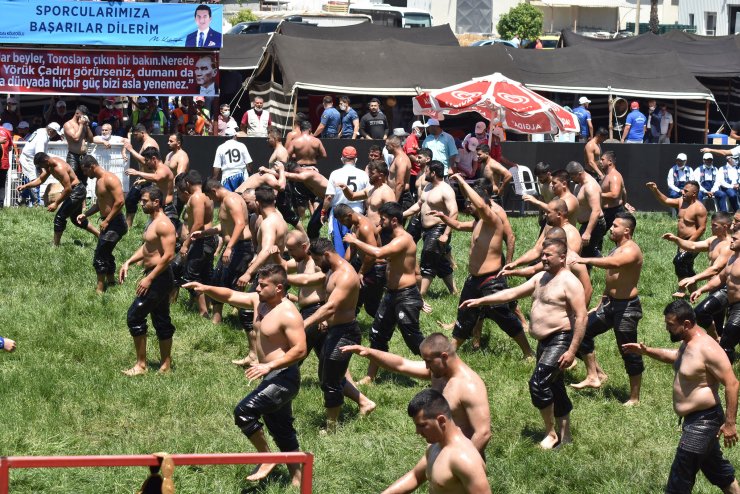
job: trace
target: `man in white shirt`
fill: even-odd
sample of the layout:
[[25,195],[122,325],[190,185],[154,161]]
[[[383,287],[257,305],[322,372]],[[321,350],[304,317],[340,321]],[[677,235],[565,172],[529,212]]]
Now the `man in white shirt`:
[[263,109],[264,103],[264,99],[260,96],[256,96],[253,101],[253,107],[244,114],[241,121],[241,129],[246,132],[248,137],[266,137],[268,127],[272,125],[270,113]]
[[337,204],[347,204],[355,211],[364,214],[364,201],[350,201],[336,184],[345,184],[354,192],[366,189],[369,185],[369,179],[367,173],[355,166],[357,159],[357,150],[351,146],[343,148],[341,161],[344,165],[330,174],[321,212],[322,224],[326,221],[327,215],[329,223],[328,227],[336,252],[343,258],[347,247],[343,240],[344,235],[351,231],[334,218],[333,209]]
[[[36,153],[47,151],[47,145],[50,139],[61,136],[61,128],[58,123],[52,122],[45,128],[38,129],[28,137],[19,157],[23,175],[22,182],[24,184],[35,179],[38,175],[34,159]],[[32,189],[27,189],[23,191],[19,200],[19,204],[26,202],[31,206],[40,204],[40,186]]]
[[681,191],[687,182],[693,179],[694,170],[686,165],[687,159],[687,155],[684,153],[679,153],[676,158],[675,165],[669,169],[667,176],[668,193],[668,197],[673,198],[677,198],[681,197]]
[[724,194],[733,212],[738,210],[738,205],[737,191],[738,187],[738,179],[737,160],[731,156],[727,156],[725,165],[724,165],[718,169],[718,179],[720,183],[720,189]]
[[216,153],[213,165],[212,178],[221,180],[222,185],[231,192],[234,192],[243,182],[248,173],[248,168],[252,161],[251,157],[245,145],[237,140],[236,135],[236,130],[233,128],[226,128],[224,135],[232,137],[218,147]]
[[670,137],[674,124],[672,114],[668,110],[667,103],[661,102],[659,105],[660,113],[659,111],[660,121],[660,134],[658,138],[658,144],[670,144]]
[[720,190],[720,183],[718,171],[715,167],[712,153],[703,153],[703,164],[698,167],[694,170],[694,180],[699,183],[699,200],[703,202],[708,197],[716,200],[717,205],[720,210],[725,212],[727,211],[726,198],[724,192]]

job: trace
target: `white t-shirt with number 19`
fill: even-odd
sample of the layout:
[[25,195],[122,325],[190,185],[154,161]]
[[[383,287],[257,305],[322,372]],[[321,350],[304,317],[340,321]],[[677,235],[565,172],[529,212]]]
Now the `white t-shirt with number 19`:
[[351,201],[347,199],[342,191],[336,184],[341,183],[345,184],[354,192],[367,188],[369,184],[369,180],[368,176],[364,170],[359,169],[352,164],[345,164],[342,168],[332,171],[329,177],[326,191],[326,195],[333,195],[332,208],[339,204],[347,204],[354,210],[360,213],[364,213],[364,201]]
[[230,139],[217,147],[213,168],[220,168],[222,171],[221,180],[222,182],[232,176],[242,173],[246,176],[248,175],[247,166],[252,160],[246,146],[242,143],[234,139]]

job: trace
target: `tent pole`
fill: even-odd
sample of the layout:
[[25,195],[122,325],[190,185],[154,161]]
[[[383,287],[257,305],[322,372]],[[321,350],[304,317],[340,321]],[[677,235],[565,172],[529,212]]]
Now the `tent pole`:
[[704,139],[704,143],[707,143],[707,138],[709,131],[709,100],[706,100],[705,105],[705,118]]
[[677,143],[677,139],[678,119],[677,104],[677,100],[674,99],[674,111],[673,115],[674,115],[673,121],[674,119],[673,134],[673,143]]
[[611,141],[614,137],[613,136],[613,131],[614,127],[613,122],[613,99],[611,93],[610,93],[608,97],[608,101],[609,123],[608,125],[609,129],[609,138]]

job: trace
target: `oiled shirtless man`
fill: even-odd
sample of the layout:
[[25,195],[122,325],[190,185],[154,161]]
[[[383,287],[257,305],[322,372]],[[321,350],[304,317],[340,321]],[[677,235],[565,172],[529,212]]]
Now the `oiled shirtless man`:
[[[321,360],[327,335],[326,324],[315,323],[305,327],[305,321],[315,313],[327,300],[327,273],[324,273],[319,265],[315,263],[309,251],[310,243],[305,233],[295,230],[287,233],[286,244],[286,252],[292,257],[284,265],[288,273],[288,281],[290,285],[298,288],[297,304],[304,322],[308,354],[313,350],[317,358]],[[343,395],[358,404],[360,416],[364,416],[370,413],[376,408],[376,404],[370,400],[355,387],[351,379],[351,375],[347,371],[343,388]],[[320,365],[318,376],[320,382],[323,370]]]
[[320,238],[311,242],[309,252],[313,261],[326,276],[325,286],[326,300],[315,312],[304,320],[304,330],[317,324],[326,323],[326,336],[320,358],[321,375],[320,379],[327,416],[327,433],[336,432],[340,411],[344,400],[344,388],[347,384],[345,377],[349,364],[351,354],[340,351],[342,346],[361,343],[361,333],[356,318],[356,310],[360,289],[360,281],[353,267],[334,250],[333,244],[329,239]]
[[[568,397],[563,378],[563,371],[572,364],[586,328],[587,314],[583,287],[576,277],[566,268],[567,245],[559,240],[547,240],[542,251],[543,272],[537,274],[521,285],[478,299],[470,299],[463,302],[460,307],[475,307],[501,304],[527,296],[532,295],[530,334],[539,341],[537,352],[537,363],[529,384],[532,404],[539,409],[545,425],[546,435],[539,445],[545,449],[551,449],[561,444],[572,442],[569,414],[572,409],[572,404]],[[556,429],[556,420],[560,433]]]
[[394,192],[394,197],[393,201],[398,202],[405,208],[410,207],[414,201],[410,189],[410,184],[411,162],[407,154],[404,152],[401,140],[398,136],[392,135],[386,139],[386,150],[393,156],[393,160],[390,166],[388,176],[388,183]]
[[[736,420],[739,385],[729,361],[717,342],[697,325],[692,308],[685,300],[675,300],[664,309],[665,325],[672,341],[682,343],[678,349],[648,347],[642,343],[628,343],[623,348],[626,352],[647,356],[673,366],[675,373],[673,385],[673,408],[682,421],[682,433],[665,489],[666,493],[692,492],[697,473],[701,469],[709,481],[727,494],[740,494],[740,486],[735,478],[734,469],[728,460],[724,458],[720,449],[719,439],[722,435],[725,447],[733,447],[737,442]],[[723,412],[719,395],[719,384],[725,387],[726,416]]]
[[180,227],[180,221],[179,216],[174,204],[174,176],[169,167],[162,162],[158,150],[152,147],[142,150],[142,156],[144,159],[144,166],[149,172],[128,168],[125,173],[129,176],[138,177],[150,183],[160,189],[164,195],[165,201],[163,205],[163,211],[173,224],[178,231]]
[[142,264],[145,276],[137,283],[136,297],[127,314],[127,323],[130,333],[133,338],[136,356],[136,362],[133,367],[122,372],[129,377],[146,373],[148,369],[146,356],[147,330],[146,316],[150,314],[159,342],[161,360],[159,372],[164,373],[171,371],[171,355],[172,341],[175,330],[170,318],[170,293],[174,286],[174,278],[170,263],[174,259],[176,236],[175,228],[163,212],[164,195],[159,188],[151,186],[142,190],[141,197],[142,211],[150,216],[151,222],[143,234],[143,244],[121,267],[119,274],[120,284],[126,280],[130,264]]
[[603,380],[599,378],[594,350],[594,338],[613,328],[630,382],[630,398],[623,404],[630,406],[639,403],[642,372],[644,365],[641,357],[623,352],[620,347],[626,343],[637,343],[637,326],[643,315],[639,296],[638,285],[643,263],[643,254],[638,244],[633,240],[636,227],[636,219],[629,213],[621,212],[616,215],[608,235],[616,247],[606,257],[596,258],[576,257],[572,262],[606,269],[605,287],[601,302],[595,311],[589,313],[586,332],[578,354],[586,362],[587,375],[584,381],[572,386],[577,389],[601,386]]
[[630,207],[627,202],[627,197],[625,185],[622,175],[616,168],[616,154],[612,151],[606,151],[601,156],[599,164],[601,170],[604,174],[601,180],[601,187],[602,209],[607,228],[610,228],[618,212],[625,212]]
[[66,139],[68,151],[66,158],[66,162],[71,166],[80,182],[86,185],[87,179],[80,166],[82,157],[87,154],[87,143],[92,143],[94,138],[90,125],[87,106],[81,105],[76,108],[75,113],[71,119],[64,123],[63,130]]
[[[260,186],[254,192],[254,196],[259,209],[259,215],[260,223],[253,238],[257,239],[254,243],[257,254],[252,260],[244,274],[237,279],[237,288],[243,289],[251,284],[250,291],[254,290],[256,286],[252,281],[254,275],[261,266],[268,264],[280,264],[280,254],[284,249],[288,227],[281,214],[275,207],[275,194],[273,189],[267,186]],[[241,323],[247,334],[249,343],[249,354],[243,359],[231,361],[236,365],[251,365],[255,360],[254,350],[257,336],[253,328],[254,315],[248,310],[242,309],[239,313]],[[277,246],[277,252],[271,251],[272,246]]]
[[489,145],[485,144],[480,144],[476,149],[479,162],[483,170],[483,175],[490,183],[492,196],[499,202],[501,197],[505,193],[507,184],[514,178],[506,167],[494,159],[491,155],[491,150]]
[[[668,198],[660,191],[654,182],[649,182],[645,185],[653,194],[658,201],[669,207],[678,209],[678,217],[677,236],[682,239],[692,241],[698,241],[702,236],[706,228],[707,216],[707,211],[702,202],[698,200],[699,183],[691,179],[683,187],[680,198]],[[695,275],[693,264],[697,254],[686,251],[679,247],[673,261],[675,273],[679,281]],[[696,284],[685,287],[691,292],[696,289]],[[673,294],[680,297],[685,296],[681,290]]]
[[[469,298],[479,298],[508,288],[506,278],[498,276],[504,257],[502,253],[503,247],[503,239],[505,231],[503,222],[484,199],[467,183],[461,174],[453,174],[449,180],[457,182],[459,188],[475,209],[478,220],[474,223],[470,243],[468,270],[469,274],[460,294],[460,303]],[[471,335],[473,329],[481,317],[487,317],[496,322],[502,330],[518,344],[525,358],[534,357],[521,322],[514,312],[515,302],[482,308],[459,308],[453,332],[454,348],[459,348]]]
[[[218,247],[218,240],[212,236],[199,236],[195,238],[191,235],[185,239],[180,249],[180,255],[184,263],[184,269],[183,280],[188,281],[195,281],[203,283],[210,283],[212,278],[214,256]],[[214,203],[202,190],[203,178],[197,170],[190,170],[184,177],[182,182],[188,197],[185,207],[188,231],[207,231],[211,229],[213,221]],[[205,295],[191,292],[191,296],[196,300],[199,314],[203,317],[209,318],[207,302]]]
[[433,389],[427,389],[414,396],[408,407],[408,414],[413,420],[417,431],[429,444],[424,455],[414,468],[400,478],[384,491],[383,494],[401,494],[414,492],[428,480],[430,494],[490,494],[491,489],[486,476],[485,465],[481,456],[477,454],[474,445],[462,432],[451,412],[451,407],[440,393]]
[[121,211],[124,204],[124,197],[122,185],[120,179],[114,174],[105,170],[92,155],[85,155],[80,161],[81,170],[89,179],[96,178],[95,191],[97,201],[84,213],[77,217],[77,222],[81,224],[89,217],[96,213],[100,213],[100,232],[93,259],[93,266],[97,275],[96,293],[104,293],[107,286],[115,284],[116,267],[113,252],[115,247],[128,230],[125,219]]
[[[136,124],[131,132],[131,140],[124,140],[124,148],[137,163],[141,171],[151,171],[146,169],[145,159],[141,153],[146,149],[151,147],[159,151],[159,144],[147,133],[146,128],[143,124]],[[130,184],[128,193],[125,200],[126,220],[130,230],[141,198],[141,190],[149,185],[145,179],[139,179]],[[133,147],[132,140],[136,140],[140,145],[137,152]]]
[[599,181],[604,178],[604,173],[599,166],[601,155],[601,145],[608,137],[608,132],[605,128],[601,127],[594,133],[594,137],[587,142],[584,148],[584,164],[590,174],[594,175]]
[[267,138],[268,146],[274,150],[267,162],[271,164],[279,161],[285,164],[289,161],[289,154],[282,142],[282,137],[280,131],[277,127],[272,126],[267,129]]
[[[323,204],[328,184],[328,179],[321,174],[315,166],[309,165],[301,166],[293,161],[288,161],[285,166],[284,174],[286,179],[293,183],[293,193],[294,205],[298,214],[302,217],[306,207],[313,208],[312,214],[306,229],[306,233],[310,239],[318,238],[322,224],[321,219],[321,207],[317,207],[315,203]],[[303,213],[299,208],[304,207]]]
[[[573,225],[577,224],[577,218],[579,203],[578,198],[569,190],[569,174],[564,170],[559,170],[553,173],[547,172],[549,180],[549,186],[543,189],[543,201],[538,200],[533,196],[526,194],[522,195],[523,200],[536,206],[543,211],[545,215],[548,213],[547,205],[553,199],[559,199],[565,202],[567,209],[567,214],[569,222]],[[546,195],[550,199],[545,199]]]
[[453,275],[453,268],[447,255],[450,250],[450,236],[451,228],[440,219],[427,213],[431,211],[440,211],[452,219],[457,219],[458,210],[454,191],[450,185],[444,181],[444,166],[441,162],[434,160],[427,165],[425,177],[427,183],[417,203],[405,210],[403,214],[404,218],[420,213],[422,226],[422,234],[423,244],[420,261],[420,269],[422,277],[420,289],[421,297],[425,296],[435,276],[441,277],[451,295],[457,292]]
[[396,202],[396,195],[393,189],[388,182],[388,177],[389,173],[387,164],[381,160],[372,160],[366,167],[370,184],[368,188],[354,192],[347,184],[337,183],[336,186],[341,189],[345,197],[351,201],[366,200],[366,216],[379,231],[380,220],[379,210],[382,205],[388,202]]
[[[245,371],[245,375],[250,381],[262,377],[262,382],[236,406],[234,413],[235,423],[260,453],[270,451],[259,420],[262,417],[278,448],[283,452],[298,451],[299,447],[292,412],[292,401],[298,393],[300,385],[299,364],[307,352],[302,318],[295,306],[287,297],[287,275],[283,266],[272,264],[262,266],[256,274],[257,279],[256,294],[234,291],[224,287],[214,287],[192,282],[183,286],[202,293],[215,300],[252,311],[255,315],[254,327],[256,332],[255,349],[258,362]],[[246,480],[257,481],[266,478],[276,465],[262,463]],[[301,472],[298,464],[287,464],[293,485],[300,486]]]
[[181,174],[186,173],[189,169],[189,157],[186,151],[182,147],[182,134],[178,133],[172,133],[168,138],[168,145],[169,151],[164,161],[175,177]]
[[584,257],[600,257],[603,246],[603,238],[608,227],[604,219],[602,208],[601,188],[598,182],[585,171],[580,163],[572,161],[566,165],[566,170],[573,181],[576,185],[574,191],[579,203],[577,214],[577,220],[580,225],[580,229],[583,245],[581,252]]
[[[391,239],[387,244],[380,247],[374,247],[358,240],[354,234],[348,233],[344,238],[345,242],[376,259],[385,259],[387,263],[386,280],[386,291],[372,325],[370,332],[371,348],[386,352],[396,325],[398,325],[407,346],[416,356],[420,353],[419,346],[424,337],[420,331],[419,316],[422,305],[422,299],[416,284],[416,245],[411,236],[403,228],[403,212],[399,203],[391,202],[383,205],[380,210],[382,228]],[[378,366],[370,361],[367,374],[358,384],[373,382],[377,374]]]
[[729,309],[726,323],[719,343],[727,354],[731,362],[735,362],[735,348],[740,341],[740,263],[735,262],[740,252],[740,231],[733,233],[730,245],[733,254],[725,268],[705,285],[699,288],[690,295],[690,301],[694,302],[704,293],[711,293],[725,285],[727,289]]
[[[230,191],[217,179],[210,178],[203,187],[203,191],[216,205],[220,205],[218,211],[219,225],[202,231],[191,231],[191,238],[196,240],[202,237],[221,235],[224,247],[218,260],[213,275],[213,282],[216,286],[237,289],[236,281],[245,272],[254,255],[251,232],[247,225],[248,216],[246,204],[240,195]],[[212,322],[218,324],[222,322],[222,314],[223,306],[220,302],[212,301]]]
[[39,151],[34,157],[34,165],[42,170],[39,176],[33,180],[17,187],[18,192],[40,186],[51,176],[59,182],[63,188],[57,199],[46,207],[49,212],[57,211],[53,221],[54,228],[53,243],[54,247],[60,245],[62,235],[66,227],[66,221],[68,217],[74,226],[86,230],[96,236],[100,235],[98,230],[84,218],[80,221],[79,216],[82,211],[87,194],[86,185],[79,180],[71,166],[65,161],[60,158]]
[[300,165],[315,166],[319,160],[327,157],[327,153],[323,146],[322,142],[311,134],[311,125],[310,121],[305,120],[300,122],[301,135],[293,139],[285,145],[289,157],[291,157]]
[[456,352],[453,342],[441,333],[432,333],[421,342],[420,349],[422,361],[406,359],[394,354],[357,345],[350,345],[343,347],[342,352],[352,352],[364,357],[385,369],[419,379],[431,380],[431,388],[442,393],[450,405],[453,419],[482,455],[491,436],[490,408],[486,386],[478,374],[465,363]]
[[[501,271],[500,276],[521,276],[530,277],[543,269],[542,263],[531,265],[541,258],[543,246],[546,239],[551,238],[560,238],[565,241],[568,247],[568,255],[569,259],[580,254],[582,243],[580,232],[569,221],[567,215],[567,207],[564,202],[559,199],[555,199],[548,204],[546,219],[546,225],[533,247],[515,260],[507,264]],[[568,269],[578,278],[584,289],[585,302],[587,306],[590,302],[593,290],[588,271],[582,264],[569,264]],[[560,228],[565,235],[565,239],[550,234],[550,229]],[[524,265],[524,269],[516,269]]]
[[[358,275],[361,282],[361,287],[357,305],[357,312],[364,306],[368,315],[374,318],[378,309],[386,282],[386,260],[379,260],[355,247],[349,246],[345,254],[345,259],[352,264]],[[355,211],[346,204],[340,204],[334,207],[334,214],[340,224],[348,228],[361,241],[373,247],[377,247],[381,245],[377,227],[365,216]]]
[[[669,233],[663,234],[662,238],[675,243],[680,248],[689,252],[707,252],[710,264],[703,272],[679,281],[679,288],[684,289],[690,285],[695,285],[698,281],[707,280],[718,274],[727,264],[732,254],[730,233],[732,222],[732,215],[720,211],[713,214],[710,222],[711,236],[703,240],[695,241],[684,240],[673,234]],[[727,306],[727,291],[725,286],[711,293],[699,304],[694,308],[698,324],[708,332],[714,339],[719,339],[718,334],[722,329],[724,321],[724,313]]]

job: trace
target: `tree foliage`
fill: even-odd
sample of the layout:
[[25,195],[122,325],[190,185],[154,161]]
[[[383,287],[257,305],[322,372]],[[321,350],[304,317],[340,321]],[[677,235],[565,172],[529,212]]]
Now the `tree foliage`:
[[230,20],[233,26],[241,22],[252,22],[260,20],[252,11],[251,9],[240,9]]
[[507,13],[502,15],[496,27],[499,35],[504,39],[512,39],[516,34],[521,39],[535,39],[542,34],[543,14],[540,10],[527,3],[523,3],[511,8]]
[[659,29],[658,6],[658,0],[651,0],[649,24],[650,31],[655,34],[659,34]]

